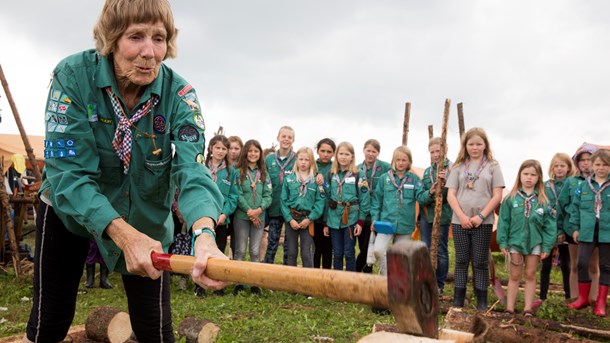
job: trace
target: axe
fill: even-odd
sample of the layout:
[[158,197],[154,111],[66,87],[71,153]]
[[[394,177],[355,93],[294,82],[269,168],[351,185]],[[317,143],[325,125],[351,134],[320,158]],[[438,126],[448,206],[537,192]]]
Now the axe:
[[[379,308],[390,309],[401,332],[434,338],[438,337],[438,292],[435,273],[431,265],[427,247],[422,241],[402,241],[393,245],[387,255],[388,263],[388,277],[352,272],[323,269],[304,268],[289,266],[229,260],[209,259],[204,273],[210,278],[227,282],[242,283],[273,290],[290,292],[354,303],[359,303]],[[191,256],[152,253],[152,262],[157,269],[190,275],[195,259]]]

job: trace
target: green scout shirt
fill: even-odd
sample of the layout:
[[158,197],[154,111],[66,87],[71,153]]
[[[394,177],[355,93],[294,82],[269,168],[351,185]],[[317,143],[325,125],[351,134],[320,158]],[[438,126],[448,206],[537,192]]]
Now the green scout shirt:
[[280,174],[283,169],[284,178],[293,173],[293,168],[296,161],[296,155],[292,150],[288,155],[281,159],[277,150],[276,152],[267,156],[265,160],[266,168],[273,188],[272,191],[272,202],[269,207],[268,212],[270,217],[277,217],[281,216],[280,200],[282,189],[282,184],[280,184]]
[[293,209],[299,211],[311,211],[307,217],[311,221],[315,221],[323,215],[325,204],[325,193],[323,187],[316,184],[315,177],[312,177],[306,185],[306,192],[301,192],[301,183],[298,179],[298,175],[294,173],[285,177],[281,197],[281,211],[285,221],[288,222],[293,219],[289,209]]
[[237,206],[238,191],[239,173],[235,167],[231,166],[228,166],[217,172],[217,176],[216,183],[225,200],[220,214],[225,214],[226,217],[225,224],[229,224],[231,215],[235,210]]
[[[332,161],[328,163],[321,163],[318,158],[316,162],[318,169],[318,173],[322,175],[324,179],[324,183],[323,187],[320,191],[324,194],[324,187],[328,186],[328,179],[332,165]],[[326,206],[324,206],[323,213],[321,217],[316,220],[316,222],[323,222],[325,217],[326,217]]]
[[586,179],[581,176],[574,176],[568,178],[565,182],[564,186],[558,196],[557,219],[558,232],[564,232],[571,237],[573,233],[569,223],[570,219],[569,217],[568,208],[571,202],[576,189],[580,183]]
[[[424,190],[422,182],[417,175],[411,172],[406,172],[401,179],[394,171],[390,171],[380,176],[376,185],[371,204],[371,220],[376,221],[393,222],[397,234],[410,234],[414,231],[416,222],[416,203],[428,200],[430,196],[428,191]],[[396,186],[391,180],[389,173],[392,173]],[[402,194],[399,192],[399,188],[403,181],[402,190]],[[400,197],[402,195],[402,202]]]
[[[164,64],[160,68],[158,77],[146,88],[137,106],[127,115],[131,117],[154,93],[160,100],[153,110],[135,124],[139,130],[131,129],[133,136],[129,173],[124,174],[123,164],[112,146],[118,119],[105,88],[110,87],[117,96],[124,110],[127,111],[116,84],[112,62],[91,49],[66,58],[55,68],[45,113],[46,125],[45,155],[46,163],[40,195],[52,207],[69,231],[81,236],[94,238],[109,269],[127,274],[124,255],[104,231],[112,220],[121,217],[138,230],[161,242],[166,252],[173,238],[171,207],[174,192],[170,182],[181,189],[178,202],[188,227],[202,217],[218,218],[223,198],[208,171],[195,157],[204,149],[204,124],[196,94],[191,85]],[[156,147],[162,149],[160,154],[153,155],[153,142],[141,133],[154,134]],[[176,147],[172,158],[172,145]]]
[[254,191],[251,185],[253,183],[249,180],[256,180],[256,175],[258,168],[252,169],[248,168],[248,172],[251,178],[245,177],[243,182],[238,182],[238,193],[237,208],[235,211],[235,217],[242,220],[249,220],[247,213],[248,210],[253,209],[262,208],[263,212],[260,214],[259,219],[264,222],[265,216],[265,210],[270,206],[272,199],[272,185],[270,180],[267,176],[266,180],[257,180]]
[[[339,229],[355,225],[358,220],[365,220],[369,214],[370,210],[370,195],[368,191],[368,184],[366,178],[360,173],[356,175],[351,174],[346,176],[347,172],[343,171],[336,174],[331,174],[331,178],[329,183],[325,190],[327,199],[338,202],[347,203],[351,203],[349,208],[348,221],[347,225],[342,223],[343,216],[346,206],[342,205],[338,205],[335,209],[330,208],[328,202],[326,205],[326,225],[331,228],[335,229]],[[339,195],[338,191],[339,180],[343,180],[342,191]]]
[[[365,164],[364,162],[358,165],[358,169],[362,172],[368,182],[369,195],[370,194],[372,198],[372,196],[376,186],[378,179],[387,173],[391,169],[391,165],[388,163],[377,159],[374,163],[374,165],[366,168],[366,172],[364,173]],[[371,222],[371,217],[370,213],[365,220]]]
[[[595,193],[587,181],[583,181],[578,185],[574,191],[571,203],[568,208],[569,220],[569,230],[572,232],[579,231],[578,241],[587,242],[593,242],[596,222],[599,222],[599,235],[598,239],[599,243],[610,243],[610,187],[606,188],[601,195],[602,206],[599,219],[597,219],[594,207],[595,203]],[[607,179],[601,186],[592,177],[591,184],[597,192],[604,184],[610,183],[610,179]]]
[[[450,224],[453,213],[449,204],[447,201],[447,188],[442,188],[442,207],[440,225],[446,225]],[[421,203],[422,214],[427,223],[433,223],[435,211],[435,196],[427,198],[429,199]],[[436,180],[437,170],[436,163],[434,163],[424,171],[422,182],[424,190],[429,192],[433,184]],[[446,160],[444,164],[448,171],[451,165],[451,161]]]
[[546,204],[539,203],[537,195],[530,201],[531,207],[529,219],[525,217],[525,199],[518,195],[516,196],[509,196],[505,198],[500,207],[496,238],[497,242],[501,249],[506,249],[513,248],[525,255],[531,254],[532,250],[538,245],[541,245],[541,252],[550,254],[556,242],[556,222],[553,217]]

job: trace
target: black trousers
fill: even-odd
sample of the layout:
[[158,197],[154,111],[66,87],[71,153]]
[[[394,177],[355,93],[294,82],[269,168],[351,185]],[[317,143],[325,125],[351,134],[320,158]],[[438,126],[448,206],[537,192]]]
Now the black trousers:
[[[570,298],[570,286],[569,282],[570,270],[570,261],[569,248],[568,244],[559,244],[557,247],[559,253],[560,267],[562,272],[563,286],[566,300]],[[540,299],[546,300],[550,283],[550,275],[552,268],[553,256],[550,256],[543,260],[540,275]]]
[[599,284],[601,285],[610,286],[610,243],[599,243],[599,222],[596,222],[593,242],[585,242],[579,241],[578,246],[578,283],[587,282],[591,282],[589,271],[589,261],[595,247],[598,247],[599,251],[599,263],[600,273]]
[[365,221],[361,234],[357,238],[358,245],[359,249],[359,253],[356,259],[356,271],[359,272],[372,273],[372,266],[368,266],[366,262],[367,258],[369,241],[371,233],[371,228],[370,230],[371,222],[369,221]]
[[314,256],[314,260],[313,264],[314,268],[320,268],[320,264],[325,269],[332,269],[332,241],[330,236],[326,237],[323,232],[324,224],[323,222],[314,222],[314,236],[313,238],[315,247]]
[[[26,329],[27,338],[34,342],[61,342],[67,333],[74,317],[78,289],[89,247],[89,238],[77,236],[67,230],[52,208],[40,200],[37,220],[34,269],[34,288],[33,303]],[[123,281],[128,301],[131,324],[139,342],[174,342],[171,314],[169,273],[165,272],[161,278],[157,280],[131,275],[123,275]]]

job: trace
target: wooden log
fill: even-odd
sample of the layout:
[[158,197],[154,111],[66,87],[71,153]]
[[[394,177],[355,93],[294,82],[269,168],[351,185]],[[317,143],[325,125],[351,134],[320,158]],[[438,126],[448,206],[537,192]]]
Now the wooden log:
[[185,336],[186,340],[186,343],[210,343],[215,341],[220,329],[217,325],[210,321],[191,317],[186,317],[180,324],[178,328],[178,334],[180,338]]
[[[437,263],[440,222],[442,211],[444,182],[437,182],[435,189],[435,200],[434,215],[432,229],[432,234],[430,248],[431,262],[434,269],[437,270]],[[446,98],[445,102],[441,130],[441,138],[440,155],[436,164],[437,168],[435,181],[439,181],[439,173],[444,172],[445,170],[444,166],[447,153],[447,136],[448,124],[451,100]]]
[[429,139],[432,139],[434,136],[433,129],[433,125],[428,125],[428,133]]
[[460,138],[460,140],[465,131],[464,117],[463,108],[463,102],[462,104],[461,102],[457,104],[458,116],[458,121]]
[[[454,330],[470,332],[474,333],[474,342],[488,342],[488,341],[509,343],[536,342],[593,342],[593,341],[573,337],[569,334],[574,333],[591,338],[606,338],[598,335],[602,334],[594,329],[581,327],[573,325],[560,323],[553,321],[543,320],[533,317],[528,318],[520,315],[489,313],[484,316],[479,312],[468,311],[460,308],[451,308],[445,317],[444,324],[445,328]],[[564,328],[569,325],[571,328]]]
[[368,335],[361,338],[357,343],[405,343],[403,342],[412,343],[421,343],[442,342],[447,343],[456,342],[453,340],[441,340],[430,338],[410,335],[402,333],[380,331]]
[[123,343],[127,341],[132,337],[133,333],[130,321],[129,314],[120,310],[120,309],[109,307],[97,307],[89,314],[85,325],[86,335],[88,339],[101,342],[119,343]]
[[405,110],[403,124],[403,126],[402,145],[407,146],[408,138],[409,124],[410,118],[411,104],[412,103],[408,102],[405,105]]

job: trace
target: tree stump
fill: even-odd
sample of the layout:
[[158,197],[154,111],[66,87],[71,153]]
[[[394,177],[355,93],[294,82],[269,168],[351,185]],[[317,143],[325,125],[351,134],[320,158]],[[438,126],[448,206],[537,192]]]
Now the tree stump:
[[186,317],[180,324],[178,328],[178,333],[179,337],[186,337],[186,343],[211,343],[215,341],[220,329],[217,325],[207,320],[194,318],[195,317]]
[[130,321],[129,314],[118,309],[110,307],[98,307],[90,313],[86,321],[85,327],[86,335],[88,339],[100,342],[119,343],[123,343],[127,341],[131,338],[133,333]]

